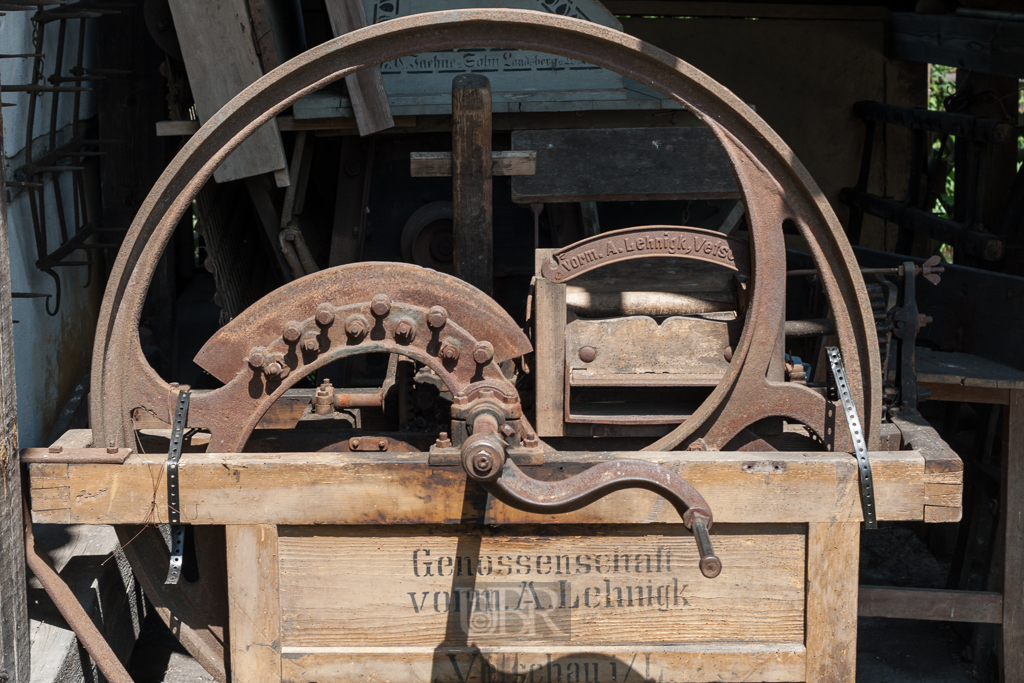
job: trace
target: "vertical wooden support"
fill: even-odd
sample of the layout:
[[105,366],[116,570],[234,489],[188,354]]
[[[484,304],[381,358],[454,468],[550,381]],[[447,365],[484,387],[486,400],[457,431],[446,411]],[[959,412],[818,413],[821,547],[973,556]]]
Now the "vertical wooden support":
[[375,144],[373,139],[363,140],[350,135],[342,138],[329,260],[329,267],[360,261],[361,247],[365,240],[366,213],[371,185],[373,155]]
[[[395,126],[381,74],[379,65],[372,65],[346,77],[346,83],[360,135],[365,136]],[[334,36],[340,36],[367,26],[362,0],[326,0],[326,7]]]
[[858,522],[812,523],[808,524],[806,618],[806,682],[811,683],[851,683],[855,682],[860,526]]
[[229,663],[233,683],[281,683],[280,629],[278,579],[278,538],[276,525],[229,525],[225,527],[226,534],[229,611],[230,654]]
[[1002,501],[1001,510],[1004,533],[1003,564],[1003,615],[1000,646],[1001,680],[1007,682],[1024,681],[1024,390],[1011,390],[1004,418],[1003,462],[1002,471]]
[[[18,447],[10,266],[5,179],[0,173],[0,681],[7,683],[28,683],[30,671],[29,662],[29,625],[27,611],[24,534]],[[3,158],[3,145],[0,137],[0,158]]]
[[537,249],[535,253],[535,265],[536,279],[533,298],[534,345],[535,351],[534,371],[536,375],[536,426],[539,435],[544,437],[564,435],[565,367],[566,285],[551,283],[539,275],[544,262],[556,250],[550,249]]
[[462,74],[453,79],[452,96],[453,120],[453,219],[455,275],[491,296],[493,288],[492,146],[491,141],[492,119],[491,88],[488,78],[478,74]]

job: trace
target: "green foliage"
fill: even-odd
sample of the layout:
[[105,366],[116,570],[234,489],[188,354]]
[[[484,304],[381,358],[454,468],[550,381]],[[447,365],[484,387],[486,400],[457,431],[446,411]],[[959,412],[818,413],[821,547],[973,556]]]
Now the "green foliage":
[[956,86],[956,69],[945,65],[931,64],[929,70],[929,93],[928,110],[943,111],[946,98],[955,94]]

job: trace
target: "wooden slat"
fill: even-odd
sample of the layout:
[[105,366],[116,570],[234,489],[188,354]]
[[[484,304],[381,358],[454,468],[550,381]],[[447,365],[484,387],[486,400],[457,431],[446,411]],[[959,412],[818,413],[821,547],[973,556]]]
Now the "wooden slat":
[[826,683],[854,683],[856,666],[857,611],[860,524],[851,522],[834,523],[811,523],[808,529],[808,546],[806,627],[807,667],[805,680]]
[[[381,75],[379,65],[372,65],[346,77],[345,81],[348,90],[360,135],[365,136],[390,128],[395,125]],[[326,0],[326,6],[333,34],[337,37],[367,26],[362,0]]]
[[918,382],[930,384],[945,384],[958,385],[965,388],[973,387],[997,389],[1024,389],[1024,372],[980,357],[965,353],[936,351],[919,346],[916,350],[916,368]]
[[962,402],[988,404],[999,404],[1006,405],[1009,401],[1010,389],[997,389],[986,387],[965,386],[958,384],[924,382],[918,381],[919,387],[926,389],[931,393],[929,400],[937,401]]
[[227,552],[227,569],[229,593],[230,667],[232,683],[279,683],[281,676],[280,629],[278,583],[278,540],[277,527],[273,525],[230,525],[225,528]]
[[[264,74],[255,49],[251,23],[245,0],[224,0],[217,2],[202,0],[171,0],[170,4],[200,122],[207,121],[232,98]],[[285,169],[286,161],[276,121],[271,121],[256,131],[217,168],[213,176],[218,183]]]
[[[532,318],[534,327],[534,355],[536,427],[541,437],[562,436],[564,432],[565,368],[564,339],[567,314],[565,285],[552,283],[538,276],[534,285]],[[535,252],[535,272],[539,273],[544,262],[554,250],[539,250]]]
[[1004,426],[1001,513],[1004,529],[1002,587],[1003,603],[1001,651],[1002,659],[1002,681],[1024,681],[1024,390],[1013,390],[1010,395],[1010,402],[1004,413]]
[[479,74],[460,74],[452,82],[453,215],[454,271],[457,277],[475,286],[489,296],[493,290],[493,241],[492,170],[491,87],[487,78]]
[[817,19],[868,20],[882,21],[888,17],[888,11],[883,7],[871,7],[792,4],[770,4],[735,2],[705,2],[681,0],[604,0],[603,4],[616,15],[653,16],[716,17]]
[[858,616],[977,623],[1002,623],[1003,599],[1001,593],[989,592],[888,587],[860,585],[859,589]]
[[[536,151],[500,151],[492,152],[492,176],[509,176],[532,175],[536,173]],[[410,156],[410,169],[412,177],[447,177],[452,175],[452,154],[447,152],[412,152]]]
[[[7,672],[11,683],[28,683],[30,677],[28,624],[26,586],[21,470],[18,457],[17,414],[14,357],[10,258],[8,232],[6,180],[0,177],[0,670]],[[3,158],[3,139],[0,131],[0,158]]]
[[512,179],[512,201],[523,203],[698,199],[739,197],[728,156],[710,130],[701,126],[660,129],[642,128],[611,129],[537,130],[512,132],[513,150],[535,150],[537,154],[537,174]]
[[486,683],[525,681],[534,673],[534,683],[557,683],[561,681],[586,681],[590,683],[634,683],[638,681],[686,681],[694,683],[719,683],[721,672],[731,672],[740,680],[740,676],[767,683],[803,680],[805,665],[804,647],[797,645],[765,643],[756,645],[704,644],[697,646],[594,646],[581,653],[578,648],[555,645],[487,647],[477,646],[334,648],[320,650],[288,649],[283,658],[282,683],[330,683],[355,680],[371,680],[383,683]]
[[[463,518],[466,477],[460,467],[431,468],[424,453],[185,454],[180,463],[181,498],[187,522],[194,524],[452,524]],[[708,501],[718,523],[860,521],[862,516],[855,460],[851,455],[822,453],[686,452],[655,453],[550,453],[544,466],[530,469],[530,476],[542,479],[576,473],[597,462],[618,457],[642,458],[670,467],[694,485]],[[29,465],[33,495],[48,488],[70,486],[69,523],[146,523],[166,521],[164,476],[165,454],[132,455],[123,465]],[[926,485],[959,482],[959,473],[928,473],[924,456],[914,450],[871,453],[879,519],[922,520],[926,503]],[[576,512],[560,515],[534,515],[495,502],[486,507],[481,500],[475,509],[478,521],[497,524],[530,523],[604,523],[679,522],[677,512],[666,504],[657,515],[649,515],[659,497],[647,491],[631,489],[612,494]],[[67,467],[66,474],[55,474],[46,468]]]

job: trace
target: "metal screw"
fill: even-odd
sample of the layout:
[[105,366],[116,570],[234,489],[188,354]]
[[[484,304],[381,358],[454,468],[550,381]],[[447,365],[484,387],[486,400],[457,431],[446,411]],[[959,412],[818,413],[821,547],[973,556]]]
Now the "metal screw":
[[371,309],[374,315],[381,317],[387,316],[390,313],[392,305],[392,300],[385,294],[376,294],[371,301]]
[[382,451],[387,450],[388,444],[387,440],[383,439],[382,439],[378,441],[378,448]]
[[366,335],[367,327],[365,320],[360,316],[356,315],[351,317],[347,322],[345,328],[348,335],[354,338],[360,338]]
[[118,449],[115,444],[113,440],[109,440],[106,452],[109,454],[118,454]]
[[302,333],[301,324],[295,321],[290,321],[283,327],[282,336],[286,342],[291,343],[298,341]]
[[594,361],[596,357],[596,349],[591,346],[585,346],[580,348],[578,354],[580,359],[584,362],[589,363]]
[[264,353],[255,347],[250,350],[248,358],[248,362],[251,367],[255,369],[261,368],[263,366],[265,359]]
[[445,342],[440,349],[440,355],[443,360],[450,361],[457,361],[459,357],[459,348],[450,342]]
[[515,434],[515,429],[509,424],[506,423],[501,426],[500,430],[501,434],[508,438]]
[[395,336],[402,339],[406,343],[411,343],[415,336],[415,330],[411,322],[407,320],[401,320],[397,325],[395,329]]
[[447,322],[448,316],[446,309],[440,306],[435,306],[430,308],[427,314],[427,323],[431,328],[438,329],[444,326]]
[[350,449],[355,450],[359,449],[360,443],[360,439],[356,438],[352,438],[351,440],[350,438]]
[[474,360],[479,364],[488,364],[493,358],[494,352],[492,344],[490,342],[484,341],[476,344],[473,354]]
[[330,304],[322,304],[318,307],[315,318],[318,324],[322,326],[329,326],[334,322],[335,316]]

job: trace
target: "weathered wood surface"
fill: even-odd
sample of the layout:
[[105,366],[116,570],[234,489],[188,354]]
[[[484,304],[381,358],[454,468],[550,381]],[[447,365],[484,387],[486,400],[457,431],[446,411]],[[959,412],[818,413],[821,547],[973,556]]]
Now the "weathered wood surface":
[[[952,449],[917,411],[893,411],[891,419],[899,430],[903,447],[913,449],[921,453],[925,460],[925,470],[946,477],[941,481],[930,482],[926,486],[926,504],[924,522],[955,522],[960,520],[962,515],[962,485],[963,463]],[[949,487],[955,480],[960,482],[958,486]]]
[[493,237],[491,107],[491,87],[487,78],[479,74],[462,74],[453,79],[451,93],[453,113],[452,146],[454,263],[456,276],[490,295],[493,289]]
[[856,666],[857,612],[860,536],[860,524],[852,522],[812,523],[808,525],[807,549],[806,662],[806,680],[824,683],[854,683]]
[[281,676],[281,649],[278,586],[278,528],[273,525],[230,525],[225,528],[227,551],[227,564],[229,597],[230,661],[232,683],[279,683]]
[[[576,512],[560,515],[534,515],[495,502],[485,506],[484,498],[465,508],[466,477],[461,468],[429,468],[426,453],[185,454],[181,457],[180,476],[184,520],[193,524],[451,524],[463,519],[464,508],[473,512],[475,521],[497,524],[540,523],[606,523],[679,522],[678,514],[667,504],[647,520],[658,495],[637,489],[616,492]],[[545,466],[530,469],[531,476],[548,480],[581,471],[595,462],[622,457],[641,457],[670,467],[694,485],[708,501],[718,523],[859,521],[862,517],[855,459],[850,455],[822,453],[689,452],[629,453],[551,453]],[[72,523],[148,523],[166,521],[165,454],[132,455],[123,465],[29,464],[33,517],[37,521]],[[953,504],[951,515],[959,516],[961,471],[928,472],[926,459],[915,450],[871,453],[879,519],[924,520],[928,508]]]
[[714,582],[701,576],[694,538],[671,525],[638,527],[594,528],[514,528],[493,532],[476,528],[388,527],[282,527],[280,541],[281,644],[284,648],[425,645],[447,642],[469,642],[480,645],[572,644],[579,647],[634,641],[641,630],[644,643],[668,645],[684,642],[803,643],[805,536],[801,525],[734,527],[712,536],[723,565],[722,575]]
[[381,683],[494,683],[501,680],[526,680],[533,673],[535,683],[556,683],[560,681],[586,681],[590,683],[618,683],[622,681],[686,681],[694,683],[719,683],[722,671],[768,683],[803,680],[805,668],[804,646],[766,643],[753,645],[705,644],[690,646],[598,645],[580,652],[579,648],[554,645],[538,646],[421,646],[338,648],[312,652],[286,649],[282,661],[282,683],[307,683],[311,680],[326,682],[372,679]]
[[[245,0],[223,0],[216,2],[201,0],[171,0],[170,5],[197,110],[199,120],[205,123],[227,102],[263,75],[261,64],[256,52],[252,26]],[[217,168],[213,176],[218,183],[286,169],[286,161],[278,127],[275,119],[256,131]]]
[[[564,356],[564,332],[567,318],[566,299],[566,285],[552,283],[541,277],[536,277],[534,284],[531,315],[534,322],[534,356],[536,423],[537,432],[542,437],[562,436],[564,432],[565,369]],[[535,272],[539,273],[543,264],[555,250],[551,249],[536,249],[535,254]]]
[[1004,429],[1002,475],[1001,521],[1004,534],[1003,545],[1002,591],[1003,597],[1002,634],[1000,649],[1002,660],[1001,677],[1004,682],[1024,680],[1024,391],[1014,389],[1010,396],[1010,402],[1004,414]]
[[1024,372],[966,353],[937,351],[923,347],[916,347],[916,367],[918,382],[930,384],[948,384],[971,388],[1006,389],[1024,389]]
[[738,197],[739,193],[727,154],[708,128],[695,126],[663,129],[637,128],[516,131],[512,136],[513,150],[535,150],[537,154],[537,173],[531,176],[513,178],[512,200],[519,203],[702,199]]
[[[28,683],[30,676],[24,537],[21,471],[18,458],[17,409],[15,377],[9,241],[8,237],[6,180],[0,176],[0,670],[6,671],[11,683]],[[3,139],[0,133],[0,159],[3,155]]]
[[[502,176],[533,175],[536,171],[536,151],[502,151],[492,152],[492,176]],[[410,171],[412,177],[443,177],[452,176],[453,166],[452,153],[444,152],[412,152],[410,156]]]
[[[345,80],[360,135],[366,136],[395,126],[382,77],[380,66],[375,64],[346,77]],[[361,0],[326,0],[326,7],[333,34],[336,37],[367,26],[366,16]]]
[[944,64],[974,72],[992,73],[1017,78],[1024,76],[1024,27],[1018,21],[965,17],[952,14],[924,15],[911,12],[896,12],[891,15],[894,56],[900,59],[929,63]]
[[978,591],[961,591],[860,585],[859,590],[858,615],[864,617],[877,617],[975,623],[1002,623],[1003,599],[1001,593]]

